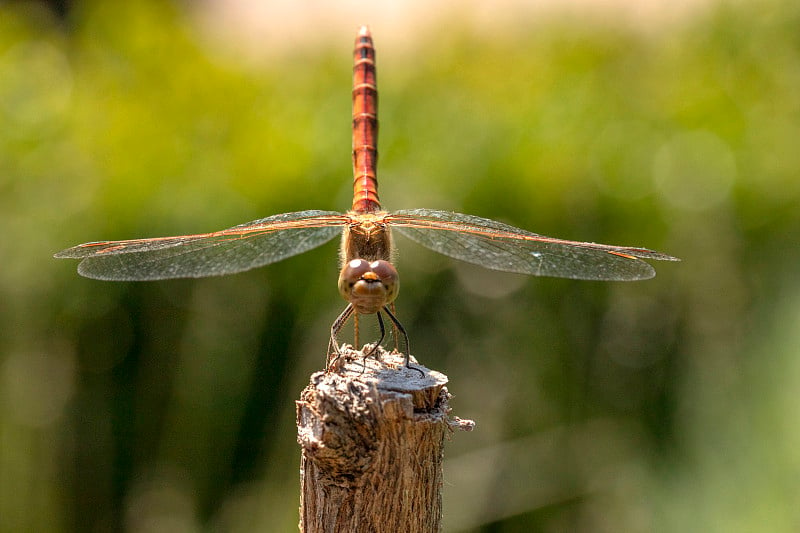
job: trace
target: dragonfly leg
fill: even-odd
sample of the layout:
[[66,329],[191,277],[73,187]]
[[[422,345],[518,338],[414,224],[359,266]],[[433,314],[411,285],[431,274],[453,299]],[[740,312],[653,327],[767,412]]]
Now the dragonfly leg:
[[355,308],[352,304],[348,304],[347,306],[332,324],[327,357],[326,369],[330,369],[332,366],[341,355],[338,345],[337,337],[346,322],[354,312]]
[[354,347],[357,351],[361,348],[359,342],[359,316],[357,312],[354,317]]
[[424,374],[425,375],[423,371],[415,367],[411,366],[409,361],[410,355],[410,346],[409,339],[407,333],[405,329],[395,315],[386,307],[384,307],[383,310],[391,320],[393,324],[399,331],[402,335],[405,341],[405,366],[408,368],[413,369],[421,373],[424,378]]
[[[397,351],[400,351],[399,344],[399,330],[396,324],[392,323],[392,329],[395,347],[393,348]],[[396,309],[393,301],[390,305],[390,309],[392,313],[396,315]]]
[[381,344],[385,336],[386,331],[384,322],[380,310],[376,314],[378,322],[379,327],[380,335],[379,339],[375,342],[373,346],[370,350],[365,356],[365,358],[373,355]]
[[385,337],[386,331],[385,325],[382,316],[379,310],[376,314],[378,322],[380,332],[380,336],[378,340],[374,343],[372,348],[364,355],[363,360],[363,368],[362,372],[366,370],[366,359],[374,355]]

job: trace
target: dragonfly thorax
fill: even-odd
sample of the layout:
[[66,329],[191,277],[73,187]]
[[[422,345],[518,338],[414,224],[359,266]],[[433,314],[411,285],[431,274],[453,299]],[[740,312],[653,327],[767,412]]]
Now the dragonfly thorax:
[[340,293],[344,299],[351,303],[357,312],[363,314],[371,314],[376,313],[395,300],[399,291],[399,276],[393,265],[386,260],[378,260],[370,262],[363,259],[353,259],[345,264],[340,273],[338,284]]
[[362,213],[348,212],[349,222],[345,225],[342,236],[341,249],[341,259],[343,267],[353,259],[362,259],[370,262],[378,260],[392,261],[393,245],[390,229],[385,220],[388,213],[382,211],[373,213]]

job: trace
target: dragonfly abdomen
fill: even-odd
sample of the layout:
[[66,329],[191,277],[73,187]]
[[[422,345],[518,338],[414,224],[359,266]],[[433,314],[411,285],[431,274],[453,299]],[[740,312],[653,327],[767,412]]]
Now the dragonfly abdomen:
[[354,195],[352,210],[359,213],[380,211],[380,204],[377,189],[377,178],[376,171],[378,154],[377,149],[378,126],[377,113],[377,93],[374,45],[368,27],[362,26],[355,42],[353,76],[353,110],[352,114],[353,128],[353,143]]

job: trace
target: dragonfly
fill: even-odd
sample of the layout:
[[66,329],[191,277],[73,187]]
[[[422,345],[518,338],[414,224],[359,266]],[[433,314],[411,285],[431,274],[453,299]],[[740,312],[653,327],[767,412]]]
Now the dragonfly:
[[356,347],[358,343],[358,316],[376,314],[381,334],[370,353],[383,341],[385,335],[384,314],[403,337],[406,367],[410,367],[408,335],[394,311],[394,303],[399,291],[399,276],[393,264],[393,230],[425,247],[453,258],[494,270],[533,275],[588,280],[632,281],[653,278],[656,270],[645,260],[678,261],[676,257],[644,248],[564,240],[538,234],[486,218],[453,212],[428,209],[410,209],[391,212],[383,210],[379,199],[377,174],[378,98],[374,45],[370,30],[362,25],[357,34],[353,56],[352,121],[353,203],[348,212],[309,210],[275,215],[214,232],[191,235],[83,243],[56,253],[55,258],[81,259],[77,272],[83,276],[100,280],[135,281],[206,277],[232,274],[267,265],[310,250],[341,236],[338,288],[347,305],[331,326],[327,365],[329,369],[340,353],[337,337],[349,319],[354,316]]

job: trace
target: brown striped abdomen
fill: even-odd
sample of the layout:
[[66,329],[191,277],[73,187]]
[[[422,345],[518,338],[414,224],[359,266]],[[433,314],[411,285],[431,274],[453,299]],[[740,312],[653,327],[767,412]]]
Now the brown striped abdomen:
[[352,115],[353,127],[353,139],[354,195],[352,210],[359,213],[380,211],[380,204],[377,189],[377,138],[378,132],[377,109],[377,92],[375,62],[375,51],[370,31],[366,26],[362,26],[356,39],[354,53],[353,82],[353,111]]

